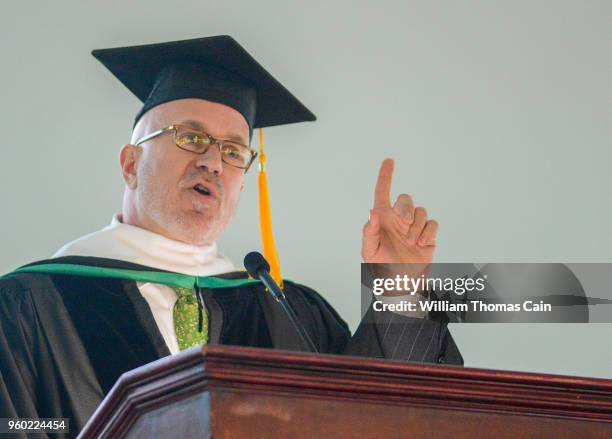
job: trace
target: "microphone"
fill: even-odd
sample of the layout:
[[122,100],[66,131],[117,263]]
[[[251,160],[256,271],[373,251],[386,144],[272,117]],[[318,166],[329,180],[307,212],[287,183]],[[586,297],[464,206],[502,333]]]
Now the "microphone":
[[263,256],[258,252],[254,251],[247,254],[244,259],[244,266],[250,276],[261,281],[277,302],[279,302],[293,326],[296,330],[307,349],[312,353],[319,353],[310,337],[303,326],[299,321],[295,312],[287,300],[282,290],[269,274],[270,266]]

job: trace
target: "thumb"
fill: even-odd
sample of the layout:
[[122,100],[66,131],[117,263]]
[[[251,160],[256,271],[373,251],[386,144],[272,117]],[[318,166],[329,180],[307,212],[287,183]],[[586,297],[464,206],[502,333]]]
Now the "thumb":
[[363,229],[362,248],[362,255],[364,262],[368,262],[376,253],[380,244],[380,215],[375,211],[371,209],[369,221],[365,225]]

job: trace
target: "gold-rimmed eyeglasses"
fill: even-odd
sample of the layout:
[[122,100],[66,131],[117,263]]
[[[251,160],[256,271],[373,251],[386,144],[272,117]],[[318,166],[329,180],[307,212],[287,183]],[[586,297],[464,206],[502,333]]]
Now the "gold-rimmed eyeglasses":
[[208,134],[186,125],[174,124],[146,135],[137,140],[134,145],[139,146],[143,143],[153,138],[168,132],[174,132],[174,142],[178,148],[187,151],[198,154],[205,154],[211,145],[218,144],[221,155],[222,161],[227,164],[247,171],[257,156],[257,152],[248,147],[248,146],[232,140],[219,140]]

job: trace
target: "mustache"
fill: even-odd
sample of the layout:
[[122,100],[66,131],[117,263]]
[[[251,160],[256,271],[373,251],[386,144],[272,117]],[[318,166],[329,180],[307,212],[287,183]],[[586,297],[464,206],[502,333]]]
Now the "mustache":
[[212,174],[207,172],[197,171],[199,172],[191,172],[181,179],[180,186],[182,188],[189,188],[192,182],[196,180],[203,180],[215,186],[216,190],[220,197],[223,197],[224,193],[224,188],[222,183],[220,179],[216,174]]

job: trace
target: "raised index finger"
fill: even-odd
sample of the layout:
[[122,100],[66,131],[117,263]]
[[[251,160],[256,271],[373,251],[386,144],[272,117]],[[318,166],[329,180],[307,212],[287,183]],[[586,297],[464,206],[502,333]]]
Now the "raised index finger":
[[381,165],[375,189],[374,206],[375,208],[390,207],[390,195],[393,171],[394,167],[394,161],[388,158],[383,161]]

